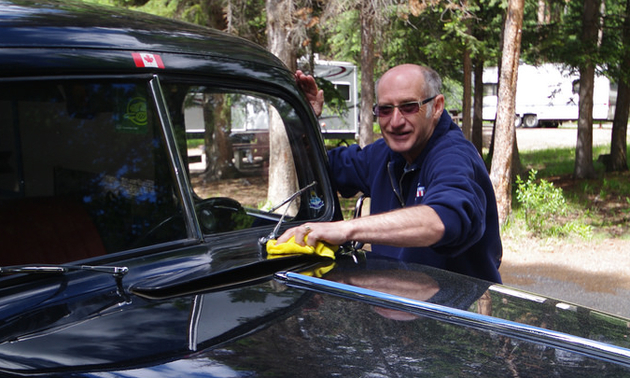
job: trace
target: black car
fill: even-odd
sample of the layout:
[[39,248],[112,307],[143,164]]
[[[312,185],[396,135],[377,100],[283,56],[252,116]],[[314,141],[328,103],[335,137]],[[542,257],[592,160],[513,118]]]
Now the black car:
[[0,376],[135,377],[559,377],[630,377],[630,320],[584,307],[420,265],[374,258],[349,244],[334,259],[308,254],[269,257],[264,244],[287,228],[304,222],[342,220],[340,206],[327,172],[326,152],[314,113],[296,86],[292,72],[271,54],[251,42],[213,30],[136,13],[65,1],[0,1]]

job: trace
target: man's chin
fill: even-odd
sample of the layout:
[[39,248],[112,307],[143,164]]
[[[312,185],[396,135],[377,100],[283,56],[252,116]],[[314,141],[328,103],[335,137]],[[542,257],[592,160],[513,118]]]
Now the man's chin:
[[386,141],[390,149],[395,152],[403,154],[410,150],[410,149],[412,145],[409,141],[405,140],[406,141],[398,140],[386,139]]

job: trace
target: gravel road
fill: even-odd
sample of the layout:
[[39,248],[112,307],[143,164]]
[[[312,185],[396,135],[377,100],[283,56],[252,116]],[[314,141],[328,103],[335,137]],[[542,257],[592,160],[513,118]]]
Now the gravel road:
[[[547,129],[539,128],[527,129],[529,128],[518,128],[516,132],[519,151],[536,150],[558,147],[575,147],[577,142],[577,127],[573,125],[564,127]],[[603,124],[602,126],[596,125],[593,130],[593,145],[609,144],[611,141],[611,124]],[[485,147],[489,146],[492,131],[492,127],[484,127],[483,134]],[[630,135],[628,139],[630,142]]]
[[[575,147],[577,142],[577,127],[561,127],[563,128],[547,129],[536,128],[534,129],[521,128],[517,129],[517,140],[519,151],[534,150],[557,147]],[[597,124],[593,129],[593,145],[611,144],[611,124],[605,124],[600,127]]]

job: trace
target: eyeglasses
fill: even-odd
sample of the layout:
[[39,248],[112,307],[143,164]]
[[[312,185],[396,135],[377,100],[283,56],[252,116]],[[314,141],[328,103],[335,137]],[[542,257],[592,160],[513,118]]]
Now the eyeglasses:
[[394,108],[398,108],[402,115],[409,115],[417,113],[420,109],[421,106],[431,101],[437,97],[437,95],[432,97],[425,99],[421,101],[409,102],[398,105],[374,105],[373,110],[373,114],[378,117],[388,117],[392,115],[394,111]]

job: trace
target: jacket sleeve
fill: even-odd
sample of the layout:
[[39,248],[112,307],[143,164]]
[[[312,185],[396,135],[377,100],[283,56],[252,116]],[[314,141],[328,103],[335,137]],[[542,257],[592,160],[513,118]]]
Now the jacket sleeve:
[[439,253],[443,252],[449,255],[456,255],[465,251],[481,239],[486,229],[486,215],[488,200],[486,191],[492,189],[485,167],[475,151],[474,156],[468,149],[454,148],[445,148],[425,167],[431,184],[427,191],[423,203],[433,208],[440,217],[445,226],[445,232],[441,240],[432,247]]
[[330,164],[331,176],[336,188],[343,197],[351,197],[360,192],[370,196],[368,154],[357,144],[346,147],[338,147],[328,152],[328,155]]

